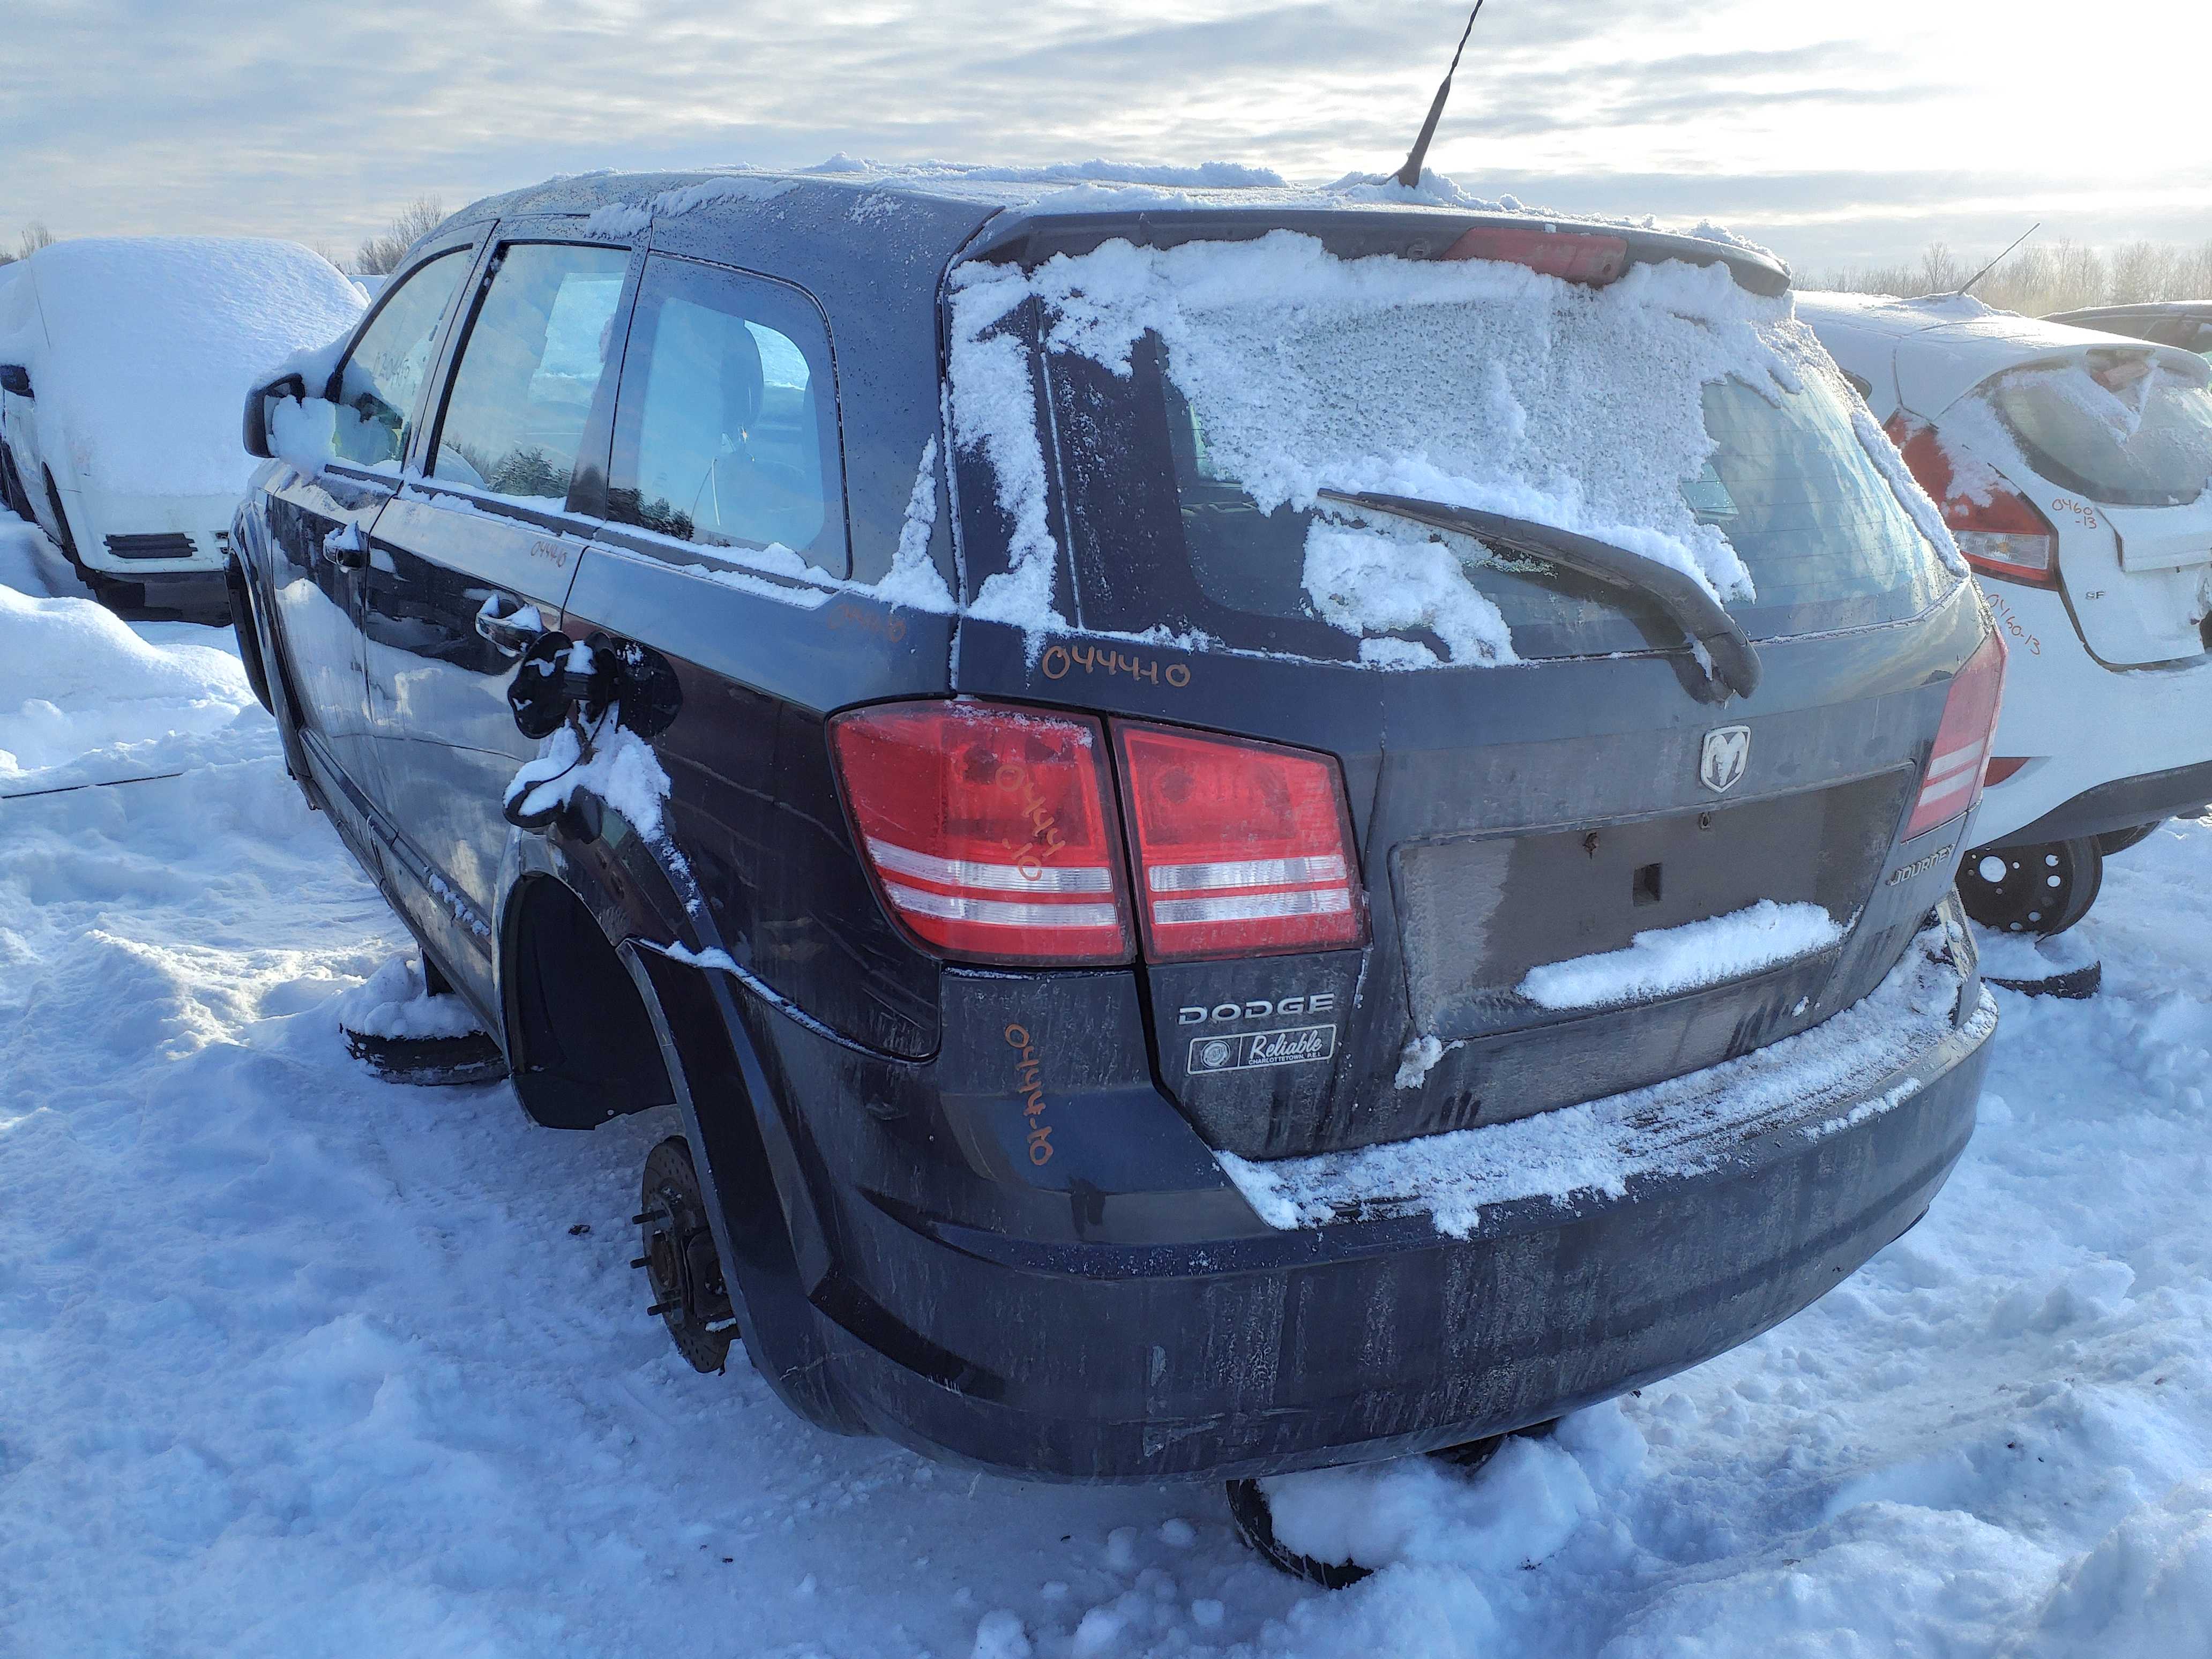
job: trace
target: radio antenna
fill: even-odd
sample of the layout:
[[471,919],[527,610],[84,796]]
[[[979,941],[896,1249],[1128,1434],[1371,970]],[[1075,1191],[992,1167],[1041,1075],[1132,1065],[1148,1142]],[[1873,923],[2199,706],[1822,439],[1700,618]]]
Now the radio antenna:
[[1425,160],[1451,90],[1452,80],[1484,0],[1476,1],[1445,76],[1438,87],[1419,136],[1406,161],[1395,175],[1397,182],[1409,190],[1418,186]]
[[2011,244],[2002,252],[1954,292],[1954,296],[1964,296],[2040,228],[2039,221]]

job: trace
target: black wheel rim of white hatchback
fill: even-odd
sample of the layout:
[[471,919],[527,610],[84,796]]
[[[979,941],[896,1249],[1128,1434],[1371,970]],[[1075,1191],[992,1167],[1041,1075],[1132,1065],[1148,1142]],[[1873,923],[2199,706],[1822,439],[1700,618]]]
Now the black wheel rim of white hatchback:
[[1956,882],[1968,916],[1992,931],[2048,936],[2060,933],[2077,922],[2093,904],[2101,884],[2102,854],[2093,839],[2084,838],[2027,846],[1976,850],[1964,859]]

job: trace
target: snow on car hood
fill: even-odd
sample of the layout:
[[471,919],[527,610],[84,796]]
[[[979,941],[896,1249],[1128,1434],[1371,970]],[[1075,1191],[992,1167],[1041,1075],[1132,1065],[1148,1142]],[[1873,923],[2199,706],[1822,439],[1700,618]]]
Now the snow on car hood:
[[1044,303],[1048,347],[1129,373],[1131,348],[1149,331],[1167,347],[1170,374],[1201,422],[1214,461],[1265,509],[1313,507],[1320,490],[1396,493],[1516,516],[1608,541],[1690,574],[1723,600],[1753,598],[1751,578],[1721,531],[1695,517],[1680,489],[1713,453],[1701,403],[1705,385],[1730,376],[1780,395],[1826,359],[1787,298],[1749,294],[1721,265],[1642,264],[1602,289],[1574,284],[1510,263],[1336,258],[1312,236],[1279,230],[1256,240],[1141,248],[1118,239],[1082,256],[1058,256],[1030,272],[989,264],[955,272],[951,371],[955,432],[961,447],[988,454],[1012,535],[1010,568],[985,580],[975,612],[1037,629],[1065,627],[1050,605],[1053,539],[1026,350],[1001,324],[1032,297]]
[[27,279],[10,285],[0,334],[0,358],[26,363],[33,380],[40,448],[68,461],[86,485],[112,495],[202,496],[239,493],[257,463],[240,446],[240,413],[246,391],[289,354],[330,341],[351,327],[365,306],[360,290],[325,260],[296,243],[255,238],[70,239],[43,248],[25,264]]

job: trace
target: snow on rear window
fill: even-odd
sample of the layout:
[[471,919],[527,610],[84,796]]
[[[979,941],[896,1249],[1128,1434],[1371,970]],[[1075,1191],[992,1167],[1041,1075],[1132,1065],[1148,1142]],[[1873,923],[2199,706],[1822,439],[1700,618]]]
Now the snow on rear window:
[[[1048,354],[1128,381],[1158,361],[1206,476],[1230,483],[1262,514],[1304,514],[1302,599],[1306,614],[1364,639],[1361,658],[1383,666],[1422,666],[1437,653],[1395,634],[1421,632],[1455,663],[1516,661],[1509,620],[1452,548],[1361,521],[1320,498],[1322,492],[1398,494],[1502,514],[1593,536],[1689,574],[1723,602],[1753,602],[1758,584],[1735,543],[1748,520],[1713,506],[1723,434],[1711,433],[1713,387],[1727,385],[1779,410],[1829,369],[1787,299],[1749,294],[1721,265],[1641,264],[1607,288],[1582,287],[1502,262],[1338,258],[1313,237],[1279,230],[1259,240],[1143,249],[1121,240],[1021,273],[994,267],[956,272],[951,380],[955,433],[963,451],[988,453],[1012,547],[1008,570],[985,580],[981,610],[1035,629],[1066,626],[1050,606],[1055,544],[1047,515],[1034,383],[1018,308],[1036,302]],[[1805,437],[1838,477],[1867,465],[1841,417]],[[1869,473],[1855,512],[1895,519],[1905,563],[1926,562],[1905,516]]]
[[1731,375],[1794,390],[1798,380],[1774,336],[1790,321],[1788,302],[1747,294],[1722,266],[1639,266],[1608,288],[1585,288],[1497,261],[1413,262],[1391,258],[1340,260],[1310,237],[1281,230],[1253,243],[1194,243],[1159,251],[1114,241],[1084,257],[1051,260],[1031,280],[1054,314],[1048,344],[1126,371],[1132,347],[1149,331],[1166,345],[1171,377],[1201,422],[1216,462],[1265,510],[1313,507],[1322,488],[1412,495],[1527,518],[1613,542],[1692,574],[1723,599],[1751,597],[1751,579],[1723,535],[1693,514],[1679,488],[1713,452],[1702,420],[1704,384]]
[[2193,502],[2212,482],[2212,392],[2203,374],[2187,372],[2140,349],[2093,349],[2078,360],[2033,365],[2007,372],[1980,389],[1979,395],[2018,445],[2034,471],[2062,487],[2112,505],[2158,507]]

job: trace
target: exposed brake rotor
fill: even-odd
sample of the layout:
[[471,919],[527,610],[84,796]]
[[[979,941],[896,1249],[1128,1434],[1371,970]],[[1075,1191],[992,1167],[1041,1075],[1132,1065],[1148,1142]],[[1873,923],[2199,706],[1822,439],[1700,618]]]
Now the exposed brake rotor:
[[653,1298],[647,1312],[662,1319],[680,1352],[700,1372],[719,1372],[725,1368],[731,1344],[738,1333],[737,1322],[688,1145],[681,1137],[669,1137],[654,1147],[645,1163],[640,1212],[633,1218],[641,1229],[641,1254],[630,1265],[647,1270]]

